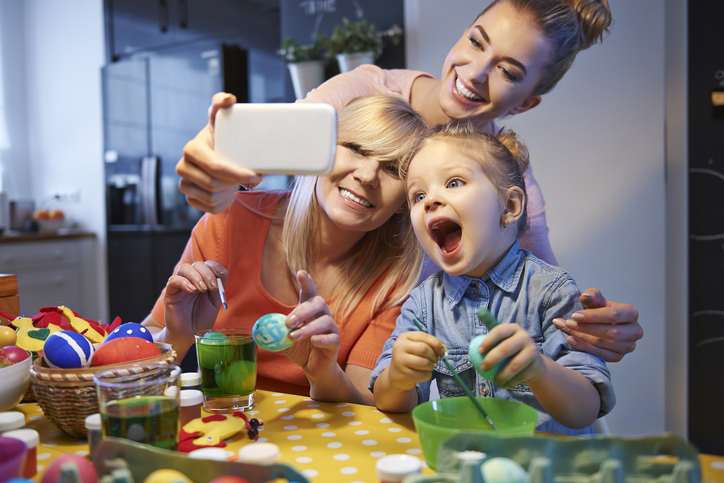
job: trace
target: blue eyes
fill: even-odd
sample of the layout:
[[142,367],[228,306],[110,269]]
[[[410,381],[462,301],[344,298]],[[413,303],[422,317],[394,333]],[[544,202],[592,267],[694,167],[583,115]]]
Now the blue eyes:
[[413,197],[413,202],[416,203],[420,202],[421,201],[425,198],[425,194],[423,193],[419,193],[414,196]]
[[[463,180],[459,179],[453,179],[448,181],[444,188],[448,189],[452,189],[461,187],[465,184]],[[426,194],[422,192],[418,192],[411,196],[410,200],[413,205],[420,202],[426,198]]]
[[455,179],[449,182],[446,187],[449,188],[455,188],[459,187],[463,185],[463,183],[461,180]]

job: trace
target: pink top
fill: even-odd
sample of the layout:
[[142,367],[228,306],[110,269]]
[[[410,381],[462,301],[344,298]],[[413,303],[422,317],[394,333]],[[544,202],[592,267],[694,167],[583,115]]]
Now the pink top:
[[[305,99],[297,102],[329,103],[338,110],[355,97],[378,95],[389,95],[401,98],[408,102],[411,102],[411,92],[414,81],[420,76],[434,77],[425,72],[410,70],[386,70],[372,64],[365,64],[349,72],[337,75],[310,92]],[[546,206],[539,186],[533,176],[530,164],[524,174],[528,201],[527,207],[529,228],[520,238],[520,247],[530,251],[536,256],[556,266],[558,264],[550,245],[545,213]],[[423,278],[438,269],[427,259],[423,272]],[[492,130],[498,130],[493,122]]]

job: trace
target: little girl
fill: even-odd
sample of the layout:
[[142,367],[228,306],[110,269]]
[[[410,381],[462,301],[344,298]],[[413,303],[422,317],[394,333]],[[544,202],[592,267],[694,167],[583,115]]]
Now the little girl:
[[[583,307],[579,300],[580,292],[570,274],[537,258],[527,251],[519,248],[517,239],[526,227],[526,195],[523,175],[528,163],[527,149],[511,131],[495,135],[479,132],[463,121],[435,127],[403,173],[412,225],[423,250],[442,271],[432,275],[415,289],[403,306],[392,336],[387,342],[372,374],[370,385],[378,409],[390,412],[405,412],[429,398],[431,378],[436,379],[441,397],[464,396],[464,392],[439,358],[448,348],[447,358],[471,391],[477,395],[517,400],[536,408],[539,413],[537,430],[565,434],[587,434],[594,420],[609,412],[616,402],[607,366],[601,358],[572,349],[566,342],[566,335],[551,322],[557,318],[566,318]],[[485,380],[473,367],[467,352],[470,340],[488,331],[475,315],[484,306],[502,323],[488,333],[480,349],[485,358],[481,368],[486,371],[508,359],[493,381]],[[426,332],[418,330],[412,319],[418,320]]]

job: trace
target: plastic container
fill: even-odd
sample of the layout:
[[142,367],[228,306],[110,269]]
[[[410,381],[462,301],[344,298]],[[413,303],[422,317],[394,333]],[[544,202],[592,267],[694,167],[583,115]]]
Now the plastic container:
[[265,442],[258,443],[254,442],[241,447],[238,452],[238,460],[239,462],[263,465],[270,465],[275,463],[280,459],[281,455],[280,449],[276,444]]
[[533,408],[517,401],[502,399],[478,397],[477,400],[496,425],[499,431],[493,430],[492,426],[476,409],[469,397],[452,397],[430,401],[420,404],[413,409],[412,415],[419,437],[424,456],[429,466],[437,470],[437,459],[438,449],[441,444],[455,433],[461,431],[500,435],[519,434],[534,434],[538,416],[537,411]]
[[182,427],[193,420],[201,417],[201,411],[203,400],[203,395],[202,391],[191,389],[180,390],[180,423]]
[[102,439],[102,422],[100,413],[95,413],[85,417],[85,425],[87,432],[87,436],[89,448],[89,456],[92,461],[96,450]]
[[411,474],[420,473],[423,465],[422,461],[415,456],[403,454],[393,454],[379,458],[376,463],[376,471],[381,483],[397,483],[402,482],[405,477]]
[[25,416],[23,412],[17,411],[9,411],[5,412],[0,412],[0,432],[9,431],[18,429],[22,428],[25,424]]
[[23,462],[27,452],[27,446],[23,441],[13,438],[0,436],[0,476],[3,480],[20,477],[23,469]]
[[22,476],[29,479],[34,477],[37,473],[37,446],[39,443],[39,433],[33,429],[20,429],[3,433],[3,437],[13,438],[21,441],[25,443],[27,447],[27,452],[24,466],[23,467]]
[[201,378],[199,372],[189,372],[185,373],[181,373],[180,380],[181,389],[185,390],[188,389],[201,390]]

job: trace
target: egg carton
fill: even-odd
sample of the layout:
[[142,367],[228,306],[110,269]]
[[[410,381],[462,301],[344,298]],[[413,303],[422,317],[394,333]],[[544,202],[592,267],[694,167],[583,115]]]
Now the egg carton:
[[[120,481],[141,483],[153,472],[160,469],[173,469],[182,473],[195,483],[207,483],[217,477],[228,475],[240,476],[250,483],[281,482],[298,483],[310,483],[303,475],[290,466],[280,463],[263,465],[230,461],[221,461],[191,458],[187,454],[158,448],[128,440],[110,437],[103,439],[97,448],[93,457],[93,462],[100,477],[110,476],[109,481]],[[127,470],[122,478],[113,478],[119,474],[119,470]]]
[[[479,467],[489,458],[498,457],[507,458],[519,464],[525,470],[528,483],[698,483],[702,481],[698,452],[694,447],[677,435],[668,433],[662,435],[635,437],[605,437],[564,438],[535,435],[531,436],[501,436],[464,432],[455,434],[443,443],[438,452],[438,475],[410,475],[404,479],[404,483],[498,483],[484,480]],[[471,457],[476,453],[485,453],[478,458]]]

